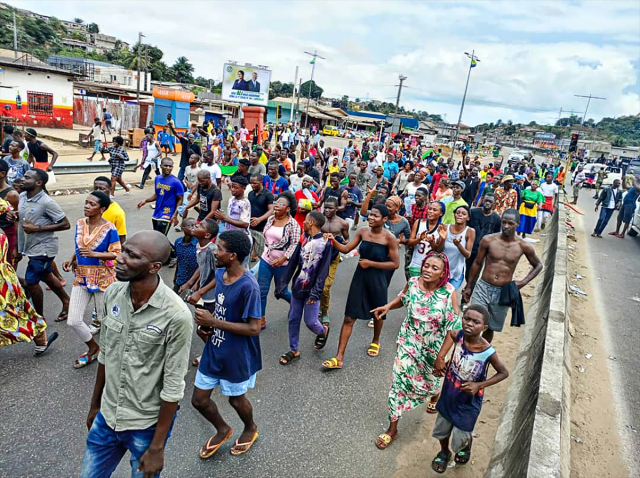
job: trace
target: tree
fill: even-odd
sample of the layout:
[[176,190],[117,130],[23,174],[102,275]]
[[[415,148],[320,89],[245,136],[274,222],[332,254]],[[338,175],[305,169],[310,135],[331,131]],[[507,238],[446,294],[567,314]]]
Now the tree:
[[95,34],[100,33],[100,31],[99,26],[95,23],[90,23],[87,27],[87,29],[89,33],[93,33]]
[[625,147],[627,144],[627,142],[624,137],[623,137],[619,135],[614,137],[611,142],[612,146],[619,147]]
[[501,119],[498,119],[496,123],[495,122],[495,127],[498,127],[502,125],[503,123]]
[[193,78],[192,74],[194,70],[193,66],[185,56],[179,57],[171,68],[177,82],[186,83],[193,83]]
[[309,93],[311,94],[311,98],[317,99],[321,97],[324,90],[320,87],[313,81],[309,80],[302,84],[300,89],[300,93],[302,97],[308,97]]
[[537,125],[536,121],[532,121],[528,123],[528,126],[535,126]]
[[510,118],[507,123],[507,125],[511,126],[512,124],[513,126],[513,122]]
[[80,18],[75,18],[74,17],[73,22],[81,24],[85,23],[84,22],[84,20]]
[[347,101],[348,103],[349,99],[349,96],[347,95],[343,95],[341,99],[343,100],[341,101]]

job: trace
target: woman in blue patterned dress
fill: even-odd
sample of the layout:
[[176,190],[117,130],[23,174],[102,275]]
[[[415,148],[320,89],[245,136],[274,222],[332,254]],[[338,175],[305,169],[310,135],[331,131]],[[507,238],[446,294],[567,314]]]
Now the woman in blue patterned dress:
[[74,270],[75,277],[71,295],[68,320],[68,324],[88,347],[88,351],[76,358],[74,368],[81,368],[90,364],[96,359],[100,350],[99,346],[92,336],[92,331],[83,320],[86,309],[91,304],[97,312],[99,322],[102,317],[104,292],[110,284],[116,281],[114,266],[114,261],[121,251],[121,245],[117,230],[113,224],[102,218],[102,214],[110,206],[110,198],[102,192],[94,191],[85,200],[84,212],[85,216],[77,221],[75,238],[76,248],[75,254],[70,260],[63,263],[63,269],[68,272]]

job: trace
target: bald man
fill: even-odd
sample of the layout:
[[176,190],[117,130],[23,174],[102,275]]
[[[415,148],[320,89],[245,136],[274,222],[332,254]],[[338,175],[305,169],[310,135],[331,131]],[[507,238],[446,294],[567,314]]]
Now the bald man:
[[105,291],[104,310],[98,371],[87,422],[89,432],[80,477],[110,476],[116,468],[126,449],[130,451],[133,476],[140,470],[146,476],[156,476],[162,470],[164,462],[164,447],[170,435],[179,402],[183,397],[193,326],[191,314],[185,303],[160,279],[159,271],[170,255],[171,247],[169,240],[158,231],[143,231],[129,237],[116,261],[115,272],[118,280]]

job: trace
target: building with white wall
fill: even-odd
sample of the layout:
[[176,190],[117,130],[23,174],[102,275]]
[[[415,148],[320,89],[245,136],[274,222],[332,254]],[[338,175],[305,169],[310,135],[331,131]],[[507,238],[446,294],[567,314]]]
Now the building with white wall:
[[76,75],[70,71],[61,70],[39,62],[29,62],[23,59],[16,60],[12,58],[0,57],[0,109],[2,109],[2,116],[15,118],[18,125],[38,127],[65,128],[71,129],[73,125],[73,79]]

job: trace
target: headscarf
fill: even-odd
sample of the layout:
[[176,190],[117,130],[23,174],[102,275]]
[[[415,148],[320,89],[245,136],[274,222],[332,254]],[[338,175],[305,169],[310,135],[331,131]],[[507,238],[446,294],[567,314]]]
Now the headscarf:
[[533,180],[531,183],[531,184],[536,186],[539,187],[540,183],[540,181],[538,180]]
[[437,285],[437,288],[440,288],[444,286],[449,282],[450,278],[450,268],[449,261],[446,254],[434,251],[430,251],[425,257],[422,262],[421,267],[421,271],[427,261],[431,257],[436,257],[443,261],[443,273],[441,278]]
[[398,208],[399,209],[401,209],[402,205],[404,204],[402,199],[398,196],[394,195],[395,196],[391,196],[386,200],[390,201],[395,204]]

